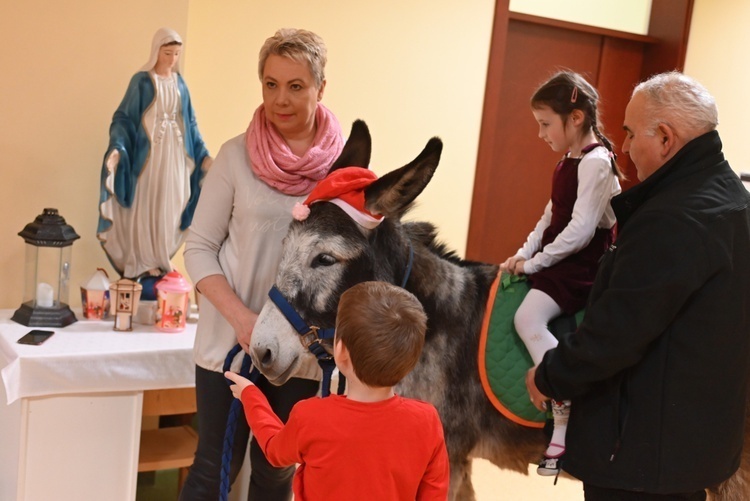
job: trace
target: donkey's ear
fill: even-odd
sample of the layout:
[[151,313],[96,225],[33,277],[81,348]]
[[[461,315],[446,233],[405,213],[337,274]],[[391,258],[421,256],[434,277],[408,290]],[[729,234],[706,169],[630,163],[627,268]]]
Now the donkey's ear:
[[350,166],[368,168],[371,155],[371,138],[368,127],[364,121],[357,120],[353,123],[350,135],[341,153],[332,166],[329,173],[339,168]]
[[386,217],[393,217],[400,218],[408,209],[411,204],[424,189],[431,179],[439,163],[443,144],[438,137],[431,138],[421,153],[409,164],[385,175],[365,189],[365,208],[374,214],[380,214]]

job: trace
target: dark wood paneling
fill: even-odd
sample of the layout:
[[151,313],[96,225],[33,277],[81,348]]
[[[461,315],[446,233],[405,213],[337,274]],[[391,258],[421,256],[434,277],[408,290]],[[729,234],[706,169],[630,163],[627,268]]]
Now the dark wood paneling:
[[618,158],[618,164],[628,178],[622,182],[623,190],[637,183],[635,168],[628,156],[623,154],[621,148],[624,140],[625,134],[622,128],[626,107],[634,87],[639,80],[643,57],[643,48],[641,44],[628,40],[608,38],[603,40],[600,70],[597,80],[596,86],[600,94],[600,112],[605,134],[613,141]]
[[[477,165],[482,167],[476,167],[472,200],[482,199],[487,195],[482,187],[489,183],[492,175],[492,166],[496,154],[494,143],[496,117],[500,112],[500,102],[507,37],[507,31],[509,16],[509,0],[498,0],[496,4],[488,66],[488,70],[479,143],[485,146],[478,149]],[[467,242],[467,248],[479,248],[482,244],[480,237],[482,233],[482,222],[491,218],[485,211],[488,205],[482,203],[472,207]],[[473,236],[471,229],[472,221],[478,222],[481,227],[475,229]]]
[[630,179],[623,184],[626,188],[637,182],[632,162],[619,151],[624,138],[622,127],[625,108],[636,83],[652,73],[683,68],[693,0],[653,0],[649,34],[645,36],[508,12],[509,0],[498,0],[496,7],[469,228],[466,253],[467,258],[490,262],[500,262],[515,252],[537,221],[549,196],[552,170],[559,157],[537,138],[537,127],[529,108],[529,98],[538,85],[558,69],[567,68],[584,74],[599,91],[602,99],[600,110],[605,130],[616,145],[621,166]]
[[690,0],[652,0],[648,34],[660,41],[656,44],[650,44],[644,48],[644,61],[641,72],[641,79],[644,80],[657,73],[674,70],[683,71],[694,1]]
[[492,262],[500,262],[513,254],[520,247],[540,216],[550,195],[552,172],[561,154],[554,152],[538,138],[538,128],[531,111],[529,100],[535,89],[556,71],[564,68],[582,73],[595,84],[599,69],[601,49],[601,36],[515,20],[509,21],[504,67],[497,112],[488,119],[491,133],[480,139],[480,152],[486,144],[493,153],[478,170],[483,175],[475,183],[467,255],[471,259]]

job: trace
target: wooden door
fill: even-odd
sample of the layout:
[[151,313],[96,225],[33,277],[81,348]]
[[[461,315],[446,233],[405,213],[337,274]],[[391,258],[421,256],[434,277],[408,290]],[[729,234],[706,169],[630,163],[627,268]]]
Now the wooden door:
[[[557,70],[568,69],[581,73],[598,89],[601,97],[600,109],[604,132],[615,143],[620,165],[628,177],[625,188],[636,182],[634,167],[619,150],[624,137],[622,126],[625,108],[635,84],[642,79],[644,70],[681,68],[685,52],[678,49],[687,42],[687,24],[684,19],[692,10],[692,0],[653,0],[652,10],[657,10],[666,2],[670,7],[669,19],[652,19],[650,30],[659,31],[664,38],[638,35],[515,13],[496,12],[473,196],[466,254],[468,259],[499,263],[516,252],[539,218],[550,195],[552,171],[560,156],[537,137],[538,130],[529,105],[529,99],[537,87]],[[675,8],[682,5],[683,23],[675,23]],[[507,0],[498,0],[497,9],[507,8]],[[673,59],[676,64],[671,68],[663,68]]]

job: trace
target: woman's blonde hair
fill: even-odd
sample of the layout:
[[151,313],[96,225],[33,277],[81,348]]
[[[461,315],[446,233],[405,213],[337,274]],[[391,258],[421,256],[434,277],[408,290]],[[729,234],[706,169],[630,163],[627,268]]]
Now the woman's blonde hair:
[[313,32],[302,29],[284,28],[278,30],[274,35],[266,40],[259,52],[258,73],[261,80],[263,79],[263,72],[266,61],[271,54],[289,58],[295,61],[307,63],[317,87],[321,87],[325,79],[325,67],[327,60],[327,49],[322,38]]

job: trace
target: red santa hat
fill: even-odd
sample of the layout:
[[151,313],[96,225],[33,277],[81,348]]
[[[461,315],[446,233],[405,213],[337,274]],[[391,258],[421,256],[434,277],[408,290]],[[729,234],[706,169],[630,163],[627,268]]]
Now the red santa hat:
[[365,207],[365,197],[364,190],[377,179],[377,175],[368,169],[360,167],[344,167],[331,172],[327,177],[319,181],[303,203],[297,203],[292,212],[294,218],[301,221],[306,219],[309,214],[309,206],[314,203],[325,201],[335,204],[347,213],[355,222],[368,229],[373,229],[382,221],[383,216],[369,212]]

